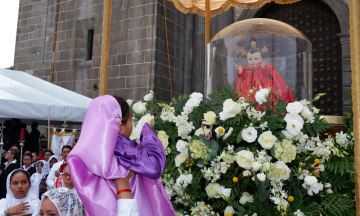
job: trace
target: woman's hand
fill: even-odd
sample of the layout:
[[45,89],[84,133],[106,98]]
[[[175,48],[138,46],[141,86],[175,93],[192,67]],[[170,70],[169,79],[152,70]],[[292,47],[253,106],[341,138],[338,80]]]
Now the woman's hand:
[[[26,212],[24,211],[29,210],[30,206],[30,205],[27,204],[30,202],[23,202],[25,203],[21,203],[9,209],[9,214],[12,215],[25,214]],[[7,213],[7,211],[4,212],[6,212],[5,216]]]
[[243,72],[243,68],[241,64],[238,64],[234,63],[234,65],[239,75]]

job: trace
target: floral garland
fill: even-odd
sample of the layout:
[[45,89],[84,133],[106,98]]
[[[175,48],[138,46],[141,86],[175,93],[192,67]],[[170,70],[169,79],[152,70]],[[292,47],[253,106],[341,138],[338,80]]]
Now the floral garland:
[[229,88],[223,87],[221,94],[216,92],[205,99],[201,93],[193,93],[189,96],[183,95],[169,104],[161,103],[157,104],[152,91],[140,101],[132,105],[132,101],[127,101],[132,107],[134,129],[130,139],[138,140],[144,122],[153,122],[153,126],[162,142],[167,155],[167,164],[162,180],[165,189],[178,215],[210,216],[222,214],[226,216],[239,215],[255,216],[260,215],[353,215],[355,211],[353,200],[354,196],[354,182],[353,153],[354,143],[351,131],[338,133],[321,140],[320,136],[331,126],[317,114],[321,111],[312,104],[325,94],[316,95],[313,101],[302,100],[287,104],[280,99],[273,108],[269,102],[273,92],[260,86],[258,90],[254,89],[250,94],[255,94],[256,101],[249,101],[245,98],[238,98],[239,94]]

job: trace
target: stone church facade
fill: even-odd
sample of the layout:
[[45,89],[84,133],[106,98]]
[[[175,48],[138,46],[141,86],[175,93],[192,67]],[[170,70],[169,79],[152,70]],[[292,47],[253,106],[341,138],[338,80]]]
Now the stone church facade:
[[[53,80],[54,84],[93,98],[99,94],[99,80],[103,17],[103,7],[102,0],[63,0],[63,9],[61,15],[59,31],[57,30],[61,0],[20,0],[14,68],[44,79],[50,82],[56,37],[58,34]],[[343,102],[351,98],[345,93],[351,91],[350,45],[349,34],[349,12],[347,0],[304,0],[291,5],[268,4],[257,10],[244,10],[232,9],[211,19],[211,35],[213,36],[224,27],[241,20],[259,17],[276,19],[292,25],[302,31],[313,44],[313,56],[314,60],[313,85],[314,93],[326,92],[329,94],[316,104],[321,108],[323,114],[340,115],[348,109]],[[159,100],[170,101],[170,90],[163,0],[113,0],[108,76],[108,94],[118,95],[127,98],[139,99],[151,89],[155,91]],[[204,31],[205,26],[204,18],[194,14],[181,14],[170,1],[166,1],[167,25],[169,42],[172,82],[174,96],[195,91],[203,92],[205,45]]]

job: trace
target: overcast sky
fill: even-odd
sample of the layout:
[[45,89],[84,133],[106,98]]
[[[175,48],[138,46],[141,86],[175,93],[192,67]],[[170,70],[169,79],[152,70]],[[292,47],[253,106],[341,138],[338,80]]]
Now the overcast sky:
[[13,66],[14,60],[15,45],[16,37],[17,24],[18,16],[19,0],[0,0],[0,68],[3,68]]

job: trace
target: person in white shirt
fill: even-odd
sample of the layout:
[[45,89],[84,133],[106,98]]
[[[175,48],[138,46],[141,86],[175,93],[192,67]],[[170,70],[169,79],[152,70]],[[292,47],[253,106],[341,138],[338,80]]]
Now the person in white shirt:
[[31,187],[36,193],[40,198],[39,189],[39,185],[43,177],[43,176],[48,174],[50,170],[50,167],[48,162],[44,160],[40,160],[37,164],[36,170],[38,171],[32,175],[30,179],[31,183]]
[[66,145],[62,147],[62,160],[53,165],[48,176],[46,181],[47,187],[48,190],[52,189],[55,187],[55,183],[57,178],[60,174],[60,172],[59,170],[61,165],[66,162],[67,155],[69,154],[73,147]]
[[16,169],[8,176],[6,184],[7,190],[6,198],[0,200],[0,216],[12,215],[27,214],[31,214],[37,210],[40,203],[39,199],[35,192],[31,189],[30,184],[30,176],[28,172],[24,170],[20,169]]

